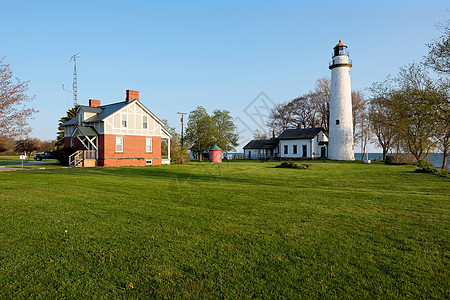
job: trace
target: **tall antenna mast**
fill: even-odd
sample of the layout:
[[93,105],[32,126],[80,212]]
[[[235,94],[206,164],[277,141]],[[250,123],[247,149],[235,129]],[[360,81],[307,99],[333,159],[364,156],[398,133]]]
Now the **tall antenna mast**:
[[74,107],[77,106],[77,72],[76,59],[80,57],[79,54],[81,53],[77,53],[72,56],[70,61],[73,61],[74,63],[73,80],[73,101]]

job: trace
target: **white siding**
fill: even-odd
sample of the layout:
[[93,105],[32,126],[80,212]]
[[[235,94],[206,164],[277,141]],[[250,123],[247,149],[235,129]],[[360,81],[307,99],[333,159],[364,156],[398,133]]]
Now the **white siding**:
[[[282,157],[295,158],[299,158],[303,157],[303,145],[306,145],[307,149],[307,157],[311,157],[311,145],[313,144],[312,140],[302,140],[298,139],[300,140],[280,140],[279,146],[280,148],[280,156]],[[297,144],[297,154],[293,154],[293,146]],[[287,147],[288,145],[288,152],[286,155],[284,151],[286,145]]]
[[[160,136],[164,138],[170,137],[163,131],[161,126],[157,120],[153,116],[148,113],[135,102],[126,106],[108,117],[104,120],[105,128],[105,134],[115,134],[147,136]],[[121,115],[126,113],[127,117],[127,127],[123,129],[121,122]],[[143,128],[143,116],[147,116],[147,129]]]
[[[326,141],[328,140],[325,134],[321,131],[312,139],[300,139],[284,140],[280,140],[279,147],[279,156],[283,157],[292,158],[299,158],[303,157],[303,146],[306,145],[307,149],[307,158],[321,158],[321,147],[326,147],[323,145],[319,145],[319,142]],[[297,144],[297,154],[293,154],[293,146]],[[288,153],[285,155],[284,150],[285,146],[288,146]]]

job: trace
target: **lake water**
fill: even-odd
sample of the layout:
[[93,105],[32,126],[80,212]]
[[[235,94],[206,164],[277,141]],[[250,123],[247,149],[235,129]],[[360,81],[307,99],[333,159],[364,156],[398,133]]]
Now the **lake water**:
[[[436,153],[432,154],[428,157],[425,160],[433,163],[434,167],[440,169],[442,165],[443,155],[442,153]],[[382,153],[368,153],[369,159],[372,160],[376,160],[374,159],[381,160],[382,158]],[[361,153],[355,153],[355,160],[361,160]],[[448,160],[447,165],[447,169],[449,169],[450,161],[450,160]]]
[[[426,158],[426,161],[432,162],[435,168],[436,168],[440,169],[442,165],[443,154],[441,153],[435,153]],[[368,153],[368,155],[370,160],[376,160],[374,159],[381,160],[382,158],[382,153]],[[362,153],[355,153],[355,160],[361,160]],[[232,153],[230,152],[229,154],[240,156],[244,156],[244,153]],[[449,169],[450,163],[450,158],[447,163],[447,170]]]

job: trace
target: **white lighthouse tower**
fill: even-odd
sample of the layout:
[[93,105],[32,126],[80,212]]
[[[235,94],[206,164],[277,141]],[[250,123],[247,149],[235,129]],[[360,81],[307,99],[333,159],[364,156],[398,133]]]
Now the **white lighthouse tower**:
[[334,160],[354,160],[353,139],[353,130],[352,109],[350,71],[352,65],[346,45],[340,41],[334,48],[332,59],[329,66],[331,70],[331,88],[330,109],[329,132],[328,158]]

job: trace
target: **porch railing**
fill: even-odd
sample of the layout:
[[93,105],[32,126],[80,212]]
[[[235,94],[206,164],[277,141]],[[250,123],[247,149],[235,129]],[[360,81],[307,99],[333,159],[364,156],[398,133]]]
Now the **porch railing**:
[[83,156],[83,151],[81,150],[76,151],[76,152],[69,156],[69,166],[79,167],[82,166]]
[[[77,150],[76,152],[69,156],[69,166],[80,167],[84,167],[85,165],[85,160],[89,160],[96,159],[96,150]],[[88,165],[92,167],[92,164]]]

